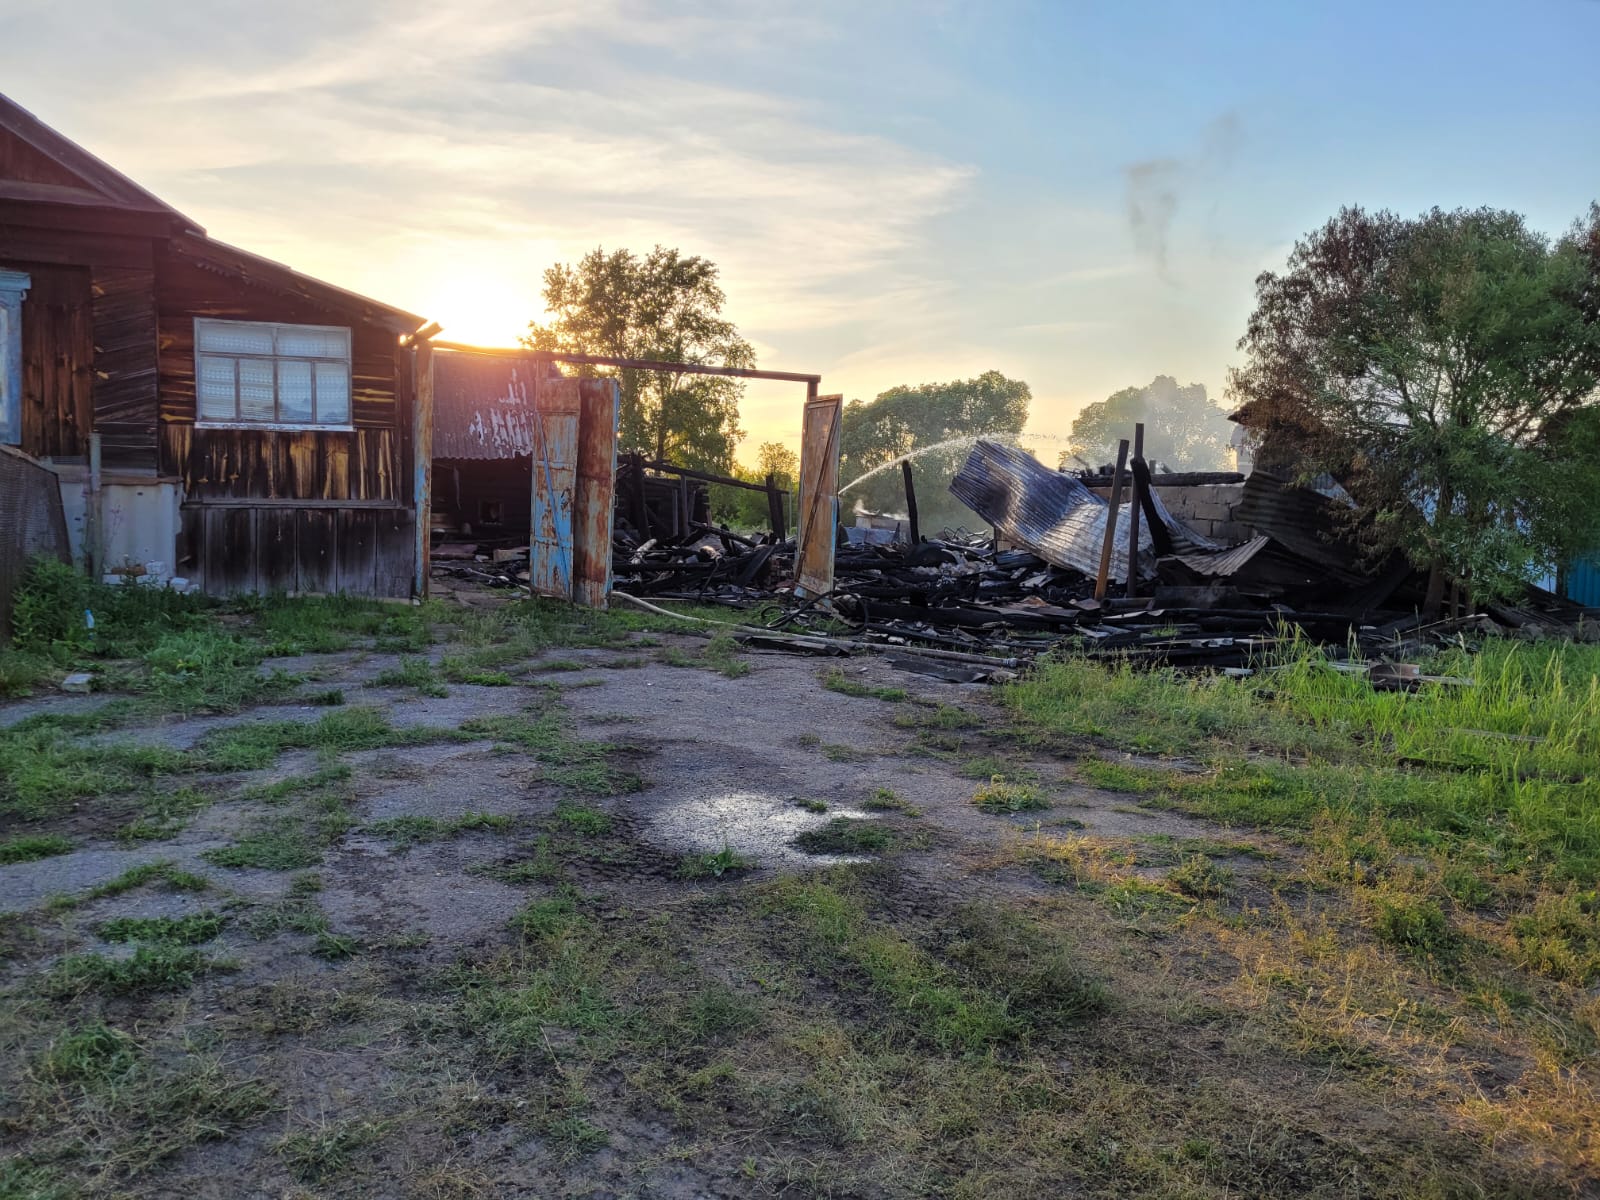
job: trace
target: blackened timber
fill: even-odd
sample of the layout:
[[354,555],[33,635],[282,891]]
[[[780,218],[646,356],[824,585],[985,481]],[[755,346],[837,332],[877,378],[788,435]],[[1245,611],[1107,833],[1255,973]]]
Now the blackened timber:
[[914,546],[919,544],[921,540],[919,531],[917,502],[914,483],[912,463],[909,458],[901,463],[908,514],[910,543]]

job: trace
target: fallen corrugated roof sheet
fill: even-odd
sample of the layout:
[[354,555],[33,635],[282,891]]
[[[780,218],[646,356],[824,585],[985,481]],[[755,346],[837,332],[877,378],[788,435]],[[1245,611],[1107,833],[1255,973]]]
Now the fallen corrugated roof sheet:
[[[1098,572],[1110,504],[1073,477],[1048,468],[1022,450],[996,442],[979,440],[949,487],[954,495],[1016,545],[1026,547],[1050,563],[1092,576]],[[1127,582],[1127,549],[1131,519],[1131,488],[1125,488],[1117,515],[1110,578],[1120,583]],[[1175,542],[1194,551],[1218,550],[1222,547],[1182,526],[1151,496]],[[1148,523],[1140,525],[1139,577],[1154,578],[1156,571],[1155,553]]]
[[1317,489],[1297,486],[1289,469],[1265,467],[1258,464],[1245,482],[1242,500],[1235,510],[1233,519],[1265,534],[1289,552],[1319,566],[1342,584],[1356,586],[1371,575],[1361,567],[1357,550],[1333,517],[1340,504],[1348,506],[1349,498],[1330,476],[1319,480]]
[[533,374],[539,368],[534,361],[457,351],[437,350],[433,359],[435,416],[433,454],[435,459],[493,461],[531,455],[533,440],[530,422]]

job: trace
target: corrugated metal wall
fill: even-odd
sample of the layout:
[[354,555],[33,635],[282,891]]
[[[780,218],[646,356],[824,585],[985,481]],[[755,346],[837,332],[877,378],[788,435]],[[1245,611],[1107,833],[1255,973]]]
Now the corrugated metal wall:
[[1589,607],[1600,607],[1600,558],[1593,558],[1572,563],[1567,567],[1565,593],[1568,598],[1579,604]]
[[0,639],[10,638],[13,595],[31,559],[38,555],[70,562],[68,536],[56,474],[10,448],[0,447]]

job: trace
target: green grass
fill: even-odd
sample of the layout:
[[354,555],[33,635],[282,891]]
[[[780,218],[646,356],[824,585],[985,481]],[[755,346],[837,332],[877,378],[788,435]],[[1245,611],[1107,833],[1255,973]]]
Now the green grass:
[[112,958],[96,954],[78,954],[62,958],[43,981],[42,988],[46,995],[63,998],[94,992],[116,996],[138,996],[157,992],[185,990],[199,976],[216,971],[234,969],[231,963],[213,959],[193,947],[171,943],[138,945],[130,957]]
[[0,865],[28,862],[48,857],[69,853],[74,849],[73,843],[64,836],[51,834],[17,836],[0,841]]
[[754,869],[758,864],[755,860],[736,851],[725,843],[718,851],[687,856],[679,864],[676,875],[687,880],[717,878],[744,873]]
[[847,818],[835,818],[822,828],[801,833],[792,841],[795,846],[809,854],[822,855],[849,855],[879,853],[889,848],[894,840],[892,833],[878,821]]
[[[514,685],[515,681],[511,675],[503,670],[492,670],[465,657],[451,655],[440,659],[439,672],[447,682],[456,684],[478,686],[505,687]],[[554,669],[549,666],[542,664],[542,669]]]
[[921,816],[921,810],[906,801],[889,788],[880,787],[875,789],[872,795],[862,802],[862,808],[871,811],[897,811],[912,817]]
[[742,649],[730,634],[719,633],[705,641],[697,653],[691,654],[676,647],[666,647],[660,651],[659,658],[665,665],[677,667],[695,667],[711,670],[730,678],[740,678],[750,673],[750,665],[741,657]]
[[142,1056],[137,1042],[128,1034],[99,1022],[64,1031],[51,1043],[41,1062],[42,1073],[54,1081],[94,1088],[105,1088],[126,1077],[138,1064]]
[[636,775],[620,768],[611,761],[617,749],[607,743],[584,740],[571,735],[569,719],[557,712],[551,711],[532,716],[499,716],[472,718],[461,723],[461,736],[489,738],[503,745],[530,753],[541,765],[543,778],[561,787],[585,794],[601,796],[618,795],[639,790],[643,783]]
[[590,805],[564,798],[558,801],[554,813],[554,820],[557,825],[583,837],[602,837],[610,833],[614,826],[614,821],[609,815]]
[[1227,896],[1233,889],[1234,881],[1233,872],[1224,866],[1215,863],[1205,854],[1196,852],[1166,874],[1166,882],[1185,895],[1197,899],[1217,899]]
[[124,917],[111,919],[100,925],[97,932],[101,939],[108,942],[161,942],[182,945],[192,945],[212,940],[219,935],[227,923],[227,916],[208,910],[178,918],[164,917],[144,918]]
[[271,765],[280,754],[289,750],[314,749],[332,753],[424,745],[444,741],[468,740],[466,735],[456,730],[430,726],[394,726],[382,709],[368,707],[350,707],[333,711],[312,722],[270,721],[243,723],[218,730],[203,739],[197,752],[208,769],[223,771],[255,770]]
[[827,878],[787,879],[769,887],[765,903],[786,918],[811,953],[843,973],[838,977],[880,998],[886,1006],[882,1032],[892,1043],[903,1038],[943,1053],[984,1054],[1003,1044],[1025,1040],[1099,1012],[1108,1004],[1105,986],[1080,968],[1070,947],[1054,933],[1020,915],[975,905],[962,910],[956,930],[939,957],[886,924],[872,920],[860,895],[840,875]]
[[175,891],[188,892],[206,891],[210,882],[201,876],[179,868],[171,860],[161,860],[134,867],[106,883],[97,885],[75,895],[57,896],[49,904],[55,910],[69,909],[87,902],[120,895],[151,883],[161,883]]
[[1412,693],[1376,691],[1360,676],[1338,672],[1315,650],[1294,647],[1274,670],[1251,681],[1133,670],[1072,659],[1053,661],[1005,689],[1004,698],[1018,724],[1037,740],[1062,746],[1084,736],[1123,749],[1195,757],[1207,768],[1201,776],[1149,771],[1121,764],[1084,762],[1079,770],[1100,786],[1150,794],[1204,816],[1271,827],[1307,828],[1329,811],[1359,822],[1378,814],[1397,841],[1419,846],[1479,847],[1504,868],[1591,887],[1600,877],[1600,776],[1589,768],[1600,748],[1600,647],[1553,643],[1528,644],[1489,640],[1477,654],[1449,651],[1427,663],[1431,672],[1469,678],[1470,687],[1434,686]]
[[300,869],[319,865],[327,848],[351,826],[349,819],[315,822],[296,816],[283,816],[259,821],[246,833],[228,846],[204,852],[203,858],[214,865],[232,869],[249,868],[278,871]]
[[1050,803],[1033,784],[1009,781],[1004,775],[993,775],[989,781],[974,792],[971,803],[986,812],[1004,814],[1042,810],[1050,807]]
[[27,720],[0,732],[0,813],[31,820],[52,816],[73,803],[136,790],[158,779],[195,768],[188,754],[166,747],[128,743],[86,744],[78,733],[53,722]]
[[850,678],[840,668],[832,668],[821,674],[822,685],[827,689],[852,697],[871,698],[890,703],[904,702],[909,699],[909,692],[905,688],[868,685]]
[[470,811],[448,819],[417,815],[408,815],[374,822],[364,827],[366,831],[385,838],[398,846],[405,847],[422,843],[449,839],[469,832],[484,831],[503,832],[513,824],[513,818],[507,815]]
[[440,677],[440,673],[429,660],[423,657],[406,657],[396,667],[385,670],[374,677],[372,686],[414,688],[421,696],[444,697],[449,694]]
[[291,1131],[278,1140],[274,1148],[291,1173],[303,1183],[315,1185],[345,1172],[368,1150],[382,1140],[390,1128],[390,1122],[351,1118],[321,1124],[311,1129]]
[[823,743],[820,748],[823,757],[832,762],[854,762],[865,761],[872,757],[871,752],[862,749],[851,745],[839,743]]

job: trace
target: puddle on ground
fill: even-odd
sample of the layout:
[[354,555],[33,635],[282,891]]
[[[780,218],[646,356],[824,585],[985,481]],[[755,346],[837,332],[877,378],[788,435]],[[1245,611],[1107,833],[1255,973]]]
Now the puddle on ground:
[[870,856],[810,854],[791,844],[801,834],[822,828],[836,818],[875,819],[874,814],[855,808],[830,806],[823,812],[813,812],[801,806],[794,797],[739,792],[710,797],[689,798],[668,802],[655,809],[646,820],[647,833],[656,843],[688,853],[715,853],[726,845],[766,867],[803,867],[872,861]]

